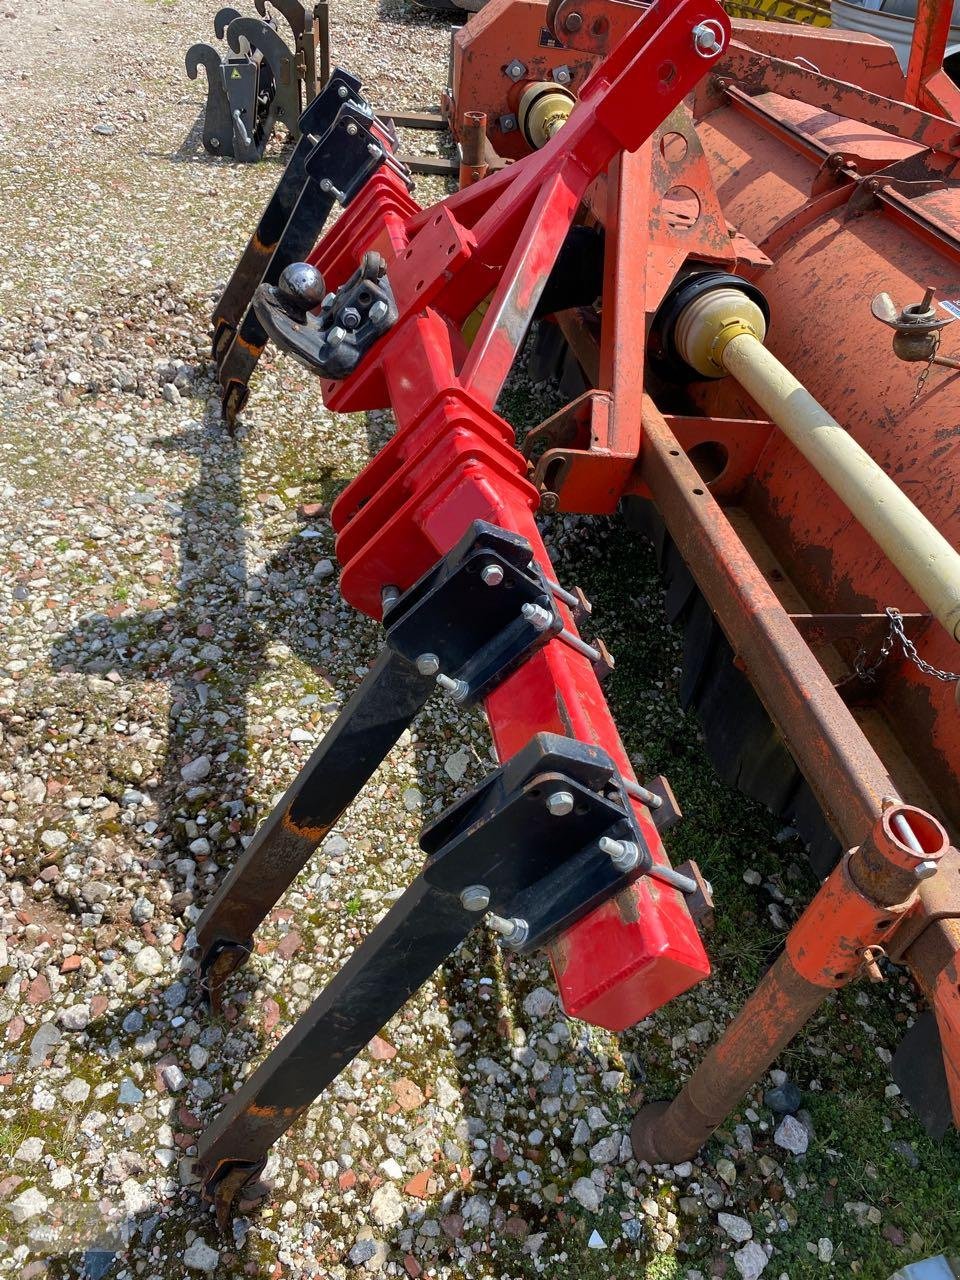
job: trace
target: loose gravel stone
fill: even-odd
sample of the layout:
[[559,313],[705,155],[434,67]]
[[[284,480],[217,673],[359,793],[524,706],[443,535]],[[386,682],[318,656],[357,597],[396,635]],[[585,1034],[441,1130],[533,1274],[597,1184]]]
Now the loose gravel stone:
[[757,1242],[751,1240],[740,1249],[733,1253],[733,1261],[736,1268],[743,1280],[756,1280],[764,1271],[769,1260],[765,1251]]
[[802,1155],[807,1151],[809,1143],[809,1135],[807,1130],[801,1122],[791,1115],[786,1115],[774,1133],[774,1142],[780,1147],[797,1155]]
[[720,1228],[734,1241],[742,1243],[752,1238],[753,1232],[751,1225],[745,1218],[720,1211],[717,1218]]
[[202,1240],[198,1238],[191,1243],[184,1251],[183,1260],[186,1266],[193,1270],[211,1273],[215,1271],[219,1262],[220,1252],[208,1245]]

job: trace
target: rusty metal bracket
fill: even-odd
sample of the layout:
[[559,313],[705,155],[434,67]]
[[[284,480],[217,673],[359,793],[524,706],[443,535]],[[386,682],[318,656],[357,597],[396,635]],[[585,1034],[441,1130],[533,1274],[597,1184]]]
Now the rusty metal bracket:
[[960,920],[960,850],[951,846],[940,861],[937,873],[919,886],[920,910],[902,922],[896,932],[886,945],[887,954],[894,962],[902,962],[906,952],[931,925],[943,920]]

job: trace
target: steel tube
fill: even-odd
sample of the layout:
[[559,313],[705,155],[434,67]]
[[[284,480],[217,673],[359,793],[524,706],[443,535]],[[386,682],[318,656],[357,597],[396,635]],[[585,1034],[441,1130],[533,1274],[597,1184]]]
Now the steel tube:
[[724,368],[738,381],[839,496],[953,638],[960,641],[960,555],[887,474],[753,334],[742,333],[728,340],[720,356]]
[[784,951],[768,971],[729,1026],[673,1101],[654,1103],[640,1111],[634,1121],[631,1133],[635,1155],[649,1163],[675,1163],[693,1156],[743,1097],[748,1088],[755,1083],[830,994],[830,990],[802,979]]
[[486,154],[487,139],[486,135],[487,117],[484,112],[468,111],[462,117],[460,129],[460,150],[459,185],[462,190],[485,177],[488,169]]
[[812,789],[830,825],[847,848],[857,844],[875,820],[884,797],[898,794],[884,765],[788,615],[652,401],[644,397],[641,473],[673,539],[746,671],[772,721]]
[[847,983],[858,973],[868,948],[886,940],[917,903],[912,851],[891,834],[891,821],[902,815],[921,825],[932,857],[942,857],[948,847],[946,832],[928,813],[903,806],[891,806],[872,823],[862,843],[833,870],[788,936],[784,950],[762,979],[731,1024],[672,1102],[650,1104],[638,1113],[631,1132],[635,1155],[651,1163],[683,1161],[696,1153],[751,1086],[755,1084],[833,990]]

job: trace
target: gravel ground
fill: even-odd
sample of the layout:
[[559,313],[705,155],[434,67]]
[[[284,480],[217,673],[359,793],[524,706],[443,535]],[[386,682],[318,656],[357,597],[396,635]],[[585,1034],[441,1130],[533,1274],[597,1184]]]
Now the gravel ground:
[[[697,1161],[653,1171],[632,1161],[626,1136],[638,1100],[674,1089],[749,988],[813,886],[796,840],[713,778],[694,727],[676,705],[679,640],[661,628],[659,585],[647,552],[614,524],[568,520],[547,525],[565,580],[583,582],[621,663],[609,693],[639,767],[668,770],[689,816],[672,838],[674,857],[698,856],[721,901],[713,980],[620,1038],[564,1018],[543,961],[507,959],[481,934],[468,941],[279,1146],[227,1238],[220,1237],[192,1177],[195,1136],[416,872],[419,825],[482,777],[491,760],[484,724],[435,699],[265,926],[219,1022],[197,998],[191,930],[212,889],[363,674],[377,646],[376,630],[339,600],[327,504],[387,436],[382,415],[333,420],[293,362],[267,358],[241,432],[229,439],[211,408],[206,326],[209,309],[280,170],[279,150],[254,168],[212,161],[196,148],[202,92],[181,73],[185,46],[208,35],[212,11],[194,0],[4,3],[0,8],[0,174],[8,231],[0,247],[0,599],[5,631],[0,679],[0,1272],[21,1276],[411,1276],[504,1280],[508,1277],[888,1275],[900,1262],[957,1242],[957,1141],[934,1147],[902,1108],[884,1064],[916,1008],[909,984],[843,993]],[[374,100],[423,109],[443,83],[448,36],[444,25],[371,0],[349,0],[334,13],[335,57],[363,75]],[[550,395],[526,385],[521,370],[505,398],[516,421],[537,421]]]

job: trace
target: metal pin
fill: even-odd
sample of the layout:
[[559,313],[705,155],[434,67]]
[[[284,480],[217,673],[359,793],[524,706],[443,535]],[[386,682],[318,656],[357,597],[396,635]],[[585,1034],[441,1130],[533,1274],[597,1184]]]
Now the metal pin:
[[352,121],[348,121],[346,125],[346,131],[349,136],[355,136],[358,131],[356,123]]
[[668,867],[655,863],[644,873],[687,895],[696,894],[698,886],[694,880],[679,873]]
[[490,911],[485,918],[485,923],[493,930],[500,935],[506,945],[513,947],[519,947],[526,941],[529,935],[529,926],[528,922],[519,917],[505,918]]
[[550,579],[545,577],[545,584],[554,596],[572,609],[576,609],[581,606],[581,602],[578,597]]
[[502,566],[497,563],[491,563],[486,565],[481,572],[481,578],[484,584],[490,587],[495,587],[501,585],[504,579],[504,572]]
[[652,809],[656,809],[662,806],[663,798],[637,783],[624,778],[621,780],[624,791],[632,797],[639,800]]
[[[601,850],[610,857],[615,867],[620,871],[626,873],[635,869],[640,861],[640,851],[635,842],[624,840],[616,840],[609,837],[602,837],[598,843]],[[687,894],[693,894],[698,890],[694,880],[660,864],[653,863],[646,869],[645,874]]]
[[458,678],[453,678],[441,673],[436,675],[436,684],[455,701],[463,701],[469,692],[469,686],[467,682]]
[[901,812],[891,816],[891,823],[900,839],[914,852],[923,855],[925,851],[909,824],[905,816]]
[[398,600],[401,593],[399,589],[396,585],[388,584],[381,589],[381,602],[384,613],[391,608]]
[[603,659],[599,650],[589,645],[581,639],[564,628],[556,637],[587,658],[592,662],[599,662]]
[[554,622],[554,616],[551,611],[531,602],[523,604],[521,612],[525,620],[533,626],[535,630],[542,632],[548,630]]

